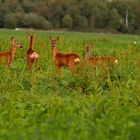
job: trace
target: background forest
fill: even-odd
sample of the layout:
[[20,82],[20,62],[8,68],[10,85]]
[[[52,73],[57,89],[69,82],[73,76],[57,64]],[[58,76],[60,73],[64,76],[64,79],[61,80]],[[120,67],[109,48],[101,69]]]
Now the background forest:
[[140,33],[140,0],[0,0],[0,28],[25,28],[48,29],[64,29],[68,30],[89,31],[103,31],[127,33]]

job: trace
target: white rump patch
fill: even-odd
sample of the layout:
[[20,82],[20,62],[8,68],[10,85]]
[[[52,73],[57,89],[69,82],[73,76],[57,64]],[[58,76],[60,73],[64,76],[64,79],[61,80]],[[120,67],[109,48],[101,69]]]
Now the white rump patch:
[[35,52],[34,52],[30,55],[28,56],[31,58],[39,58],[39,55]]
[[77,58],[73,60],[76,62],[80,62],[80,59],[77,57]]
[[118,64],[118,60],[116,58],[114,63],[117,64]]

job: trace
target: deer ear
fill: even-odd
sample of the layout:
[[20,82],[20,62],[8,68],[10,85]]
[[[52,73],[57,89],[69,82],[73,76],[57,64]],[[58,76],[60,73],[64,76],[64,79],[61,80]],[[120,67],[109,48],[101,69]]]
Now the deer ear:
[[95,44],[91,43],[90,47],[94,47],[94,45]]
[[32,36],[34,36],[34,32],[33,31]]
[[49,40],[53,39],[51,38],[53,37],[49,36]]
[[30,34],[28,32],[26,33],[27,39],[30,39]]
[[11,44],[13,45],[17,44],[17,42],[15,38],[15,37],[12,36],[11,39]]
[[15,39],[12,35],[11,40],[12,41]]
[[83,41],[83,45],[85,48],[86,44],[85,41]]
[[84,46],[86,49],[88,45],[86,44]]
[[28,32],[25,33],[27,34],[25,35],[30,36],[30,33]]
[[59,39],[58,35],[56,39],[57,39],[58,42]]

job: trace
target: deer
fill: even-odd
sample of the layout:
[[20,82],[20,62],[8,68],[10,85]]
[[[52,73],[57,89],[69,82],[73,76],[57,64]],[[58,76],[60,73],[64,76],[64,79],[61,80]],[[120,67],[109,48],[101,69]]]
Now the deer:
[[90,56],[90,50],[92,47],[92,45],[85,45],[86,53],[85,57],[86,55],[86,62],[96,68],[98,66],[107,66],[111,65],[118,64],[118,59],[114,58],[116,57],[110,56],[97,56],[93,57],[95,56]]
[[39,55],[36,51],[35,52],[33,48],[34,38],[34,33],[31,34],[27,33],[26,32],[27,38],[29,41],[29,48],[26,53],[27,65],[28,70],[31,72],[32,72],[32,66],[35,62],[36,68],[36,72],[38,72],[38,63]]
[[80,60],[79,54],[78,56],[76,53],[59,53],[57,49],[57,44],[59,40],[59,37],[52,37],[50,36],[49,38],[52,49],[53,59],[54,62],[56,67],[56,72],[59,76],[61,67],[68,67],[68,69],[73,70],[76,66],[77,65],[79,64]]
[[23,46],[17,43],[16,39],[14,38],[16,37],[11,37],[10,42],[11,40],[10,46],[11,46],[9,51],[5,52],[0,52],[0,64],[1,64],[3,59],[4,59],[7,67],[10,67],[12,62],[13,61],[15,52],[17,48],[22,48]]

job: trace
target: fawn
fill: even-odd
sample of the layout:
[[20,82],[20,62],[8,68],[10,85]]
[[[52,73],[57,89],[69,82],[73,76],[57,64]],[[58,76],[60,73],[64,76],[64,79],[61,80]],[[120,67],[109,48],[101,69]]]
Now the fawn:
[[93,66],[93,67],[102,66],[106,66],[114,64],[117,64],[118,63],[118,59],[114,58],[116,57],[110,56],[98,56],[96,57],[90,56],[90,50],[92,46],[91,45],[87,45],[85,46],[86,50],[86,62]]
[[76,65],[79,64],[80,60],[79,56],[77,54],[73,53],[66,53],[68,54],[63,53],[59,53],[56,46],[57,46],[57,43],[59,39],[59,37],[54,38],[50,37],[49,37],[52,49],[53,56],[54,62],[56,66],[56,73],[59,74],[60,74],[60,70],[62,66],[68,67],[68,68],[72,70],[74,68],[75,68]]
[[27,33],[27,38],[29,41],[29,49],[27,51],[26,56],[27,62],[27,66],[29,71],[32,72],[32,66],[34,62],[36,66],[36,72],[38,72],[38,60],[39,56],[33,49],[34,37],[34,33],[31,34]]
[[10,66],[12,61],[14,58],[14,54],[16,49],[18,48],[22,48],[24,46],[17,44],[17,43],[16,39],[13,37],[11,37],[11,47],[9,51],[5,52],[0,52],[0,63],[2,63],[2,59],[5,59],[6,65],[8,68]]

